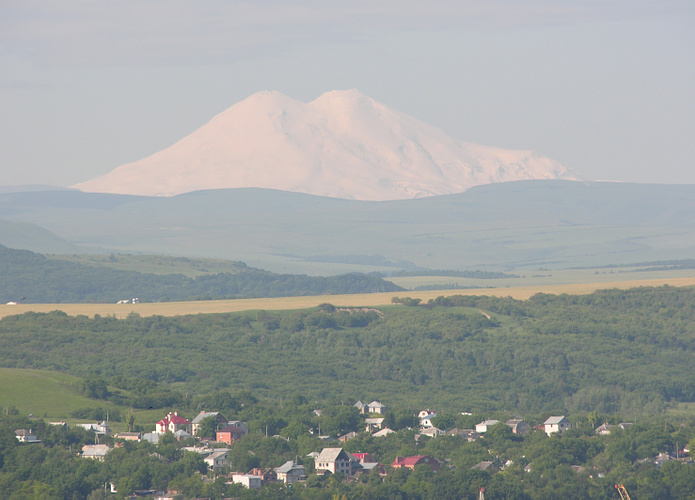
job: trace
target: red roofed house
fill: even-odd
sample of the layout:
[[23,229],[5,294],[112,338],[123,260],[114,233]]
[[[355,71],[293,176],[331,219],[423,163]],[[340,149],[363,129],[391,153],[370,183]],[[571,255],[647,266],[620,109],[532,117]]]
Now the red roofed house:
[[397,457],[391,465],[392,468],[400,468],[405,467],[413,469],[418,465],[428,465],[434,471],[438,471],[440,467],[439,462],[435,459],[431,457],[423,455],[417,455],[404,458],[402,457]]
[[169,414],[157,423],[155,433],[159,434],[163,434],[167,432],[176,433],[179,429],[191,434],[192,430],[192,423],[186,419],[178,415],[178,412],[169,412]]

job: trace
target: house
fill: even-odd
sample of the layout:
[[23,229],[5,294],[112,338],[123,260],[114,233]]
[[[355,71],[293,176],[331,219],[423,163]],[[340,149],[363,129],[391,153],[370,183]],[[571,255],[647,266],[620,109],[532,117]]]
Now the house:
[[346,434],[342,436],[341,436],[337,439],[341,442],[344,442],[354,438],[358,435],[355,431],[351,431]]
[[501,421],[492,419],[493,420],[486,420],[480,423],[475,425],[475,431],[479,433],[484,433],[491,427],[499,423]]
[[185,439],[193,437],[191,436],[193,435],[182,429],[180,429],[174,433],[174,435],[178,441],[181,441]]
[[392,468],[401,468],[406,467],[412,469],[419,465],[426,465],[430,467],[435,472],[439,470],[440,466],[439,462],[432,457],[424,455],[415,455],[417,456],[404,457],[397,457],[391,465]]
[[668,453],[661,452],[653,459],[653,463],[658,467],[661,467],[665,462],[669,461],[674,460]]
[[605,423],[595,429],[595,433],[601,435],[606,435],[610,434],[610,433],[615,426],[607,423]]
[[530,432],[531,428],[529,424],[524,421],[520,419],[511,419],[506,422],[506,425],[510,427],[515,435],[522,436],[526,436]]
[[445,434],[445,432],[440,429],[436,427],[429,427],[421,430],[419,435],[427,436],[430,437],[435,438],[443,434]]
[[262,485],[277,481],[277,473],[271,468],[267,468],[263,469],[259,468],[253,468],[248,474],[261,477],[261,481]]
[[465,429],[453,428],[446,433],[453,436],[459,436],[465,439],[469,442],[473,442],[480,437],[480,433],[479,433],[472,429]]
[[233,474],[231,478],[233,483],[242,485],[248,489],[260,489],[263,484],[261,476],[259,476],[248,474]]
[[386,475],[386,471],[385,466],[377,462],[364,462],[360,464],[363,472],[370,472],[376,470],[377,474],[382,476]]
[[360,463],[371,462],[375,462],[375,461],[372,456],[368,453],[364,453],[360,452],[361,453],[353,453],[352,456],[355,457],[355,460]]
[[106,421],[102,421],[101,423],[76,424],[74,426],[83,428],[88,431],[91,431],[99,435],[111,435],[111,429]]
[[365,432],[371,433],[381,428],[385,419],[386,418],[380,417],[382,418],[365,418]]
[[437,412],[433,412],[428,409],[423,411],[419,412],[418,417],[420,422],[419,427],[422,428],[426,428],[433,427],[431,420],[437,416]]
[[469,468],[472,470],[477,470],[493,472],[494,472],[500,469],[499,468],[493,461],[482,461],[471,467]]
[[304,480],[306,477],[304,466],[297,464],[292,461],[288,461],[281,466],[273,469],[277,476],[277,480],[283,482],[288,485],[290,485],[297,481]]
[[133,441],[140,442],[141,440],[141,433],[139,432],[123,432],[115,435],[114,437],[128,441]]
[[353,406],[357,408],[360,414],[364,414],[369,412],[369,405],[366,404],[360,401],[356,402]]
[[215,470],[219,470],[227,465],[227,456],[228,450],[225,449],[212,452],[203,459],[207,465],[208,469]]
[[368,408],[369,413],[383,414],[384,413],[386,408],[384,405],[377,401],[371,401],[373,402],[369,403]]
[[174,433],[179,430],[183,430],[190,434],[192,433],[192,423],[180,415],[176,412],[169,412],[169,414],[161,420],[156,423],[155,433],[162,434],[169,432]]
[[99,461],[103,461],[106,455],[110,450],[109,445],[99,444],[95,444],[93,445],[85,445],[82,447],[82,451],[80,455],[83,458],[87,458]]
[[15,436],[18,441],[22,443],[38,443],[42,440],[38,440],[36,436],[31,429],[27,431],[26,429],[16,429],[15,432]]
[[236,421],[231,421],[224,427],[216,432],[216,441],[229,444],[242,438],[248,434],[248,427],[244,422]]
[[549,436],[554,433],[562,433],[571,427],[571,423],[563,416],[551,416],[543,424],[545,433]]
[[328,471],[334,474],[337,473],[342,473],[346,475],[351,475],[353,468],[353,460],[355,459],[341,448],[324,448],[315,460],[315,469],[318,471]]
[[192,432],[190,432],[194,435],[198,435],[198,429],[203,420],[210,417],[214,417],[217,423],[216,430],[227,425],[228,422],[227,419],[218,412],[211,412],[201,411],[191,422]]
[[142,441],[146,441],[151,443],[154,444],[158,444],[159,439],[161,435],[162,434],[152,433],[143,433],[142,436]]

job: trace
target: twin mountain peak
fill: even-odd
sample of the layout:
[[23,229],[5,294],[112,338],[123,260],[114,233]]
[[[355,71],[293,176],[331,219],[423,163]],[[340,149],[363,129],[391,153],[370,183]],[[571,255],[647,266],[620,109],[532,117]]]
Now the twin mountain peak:
[[307,104],[273,91],[259,92],[232,106],[189,135],[167,148],[141,160],[123,165],[105,175],[71,187],[82,191],[153,196],[170,196],[198,190],[229,188],[256,187],[356,200],[393,200],[459,193],[473,186],[498,182],[538,179],[577,179],[572,173],[559,163],[530,151],[509,150],[478,145],[454,139],[439,129],[392,109],[354,90],[328,92]]

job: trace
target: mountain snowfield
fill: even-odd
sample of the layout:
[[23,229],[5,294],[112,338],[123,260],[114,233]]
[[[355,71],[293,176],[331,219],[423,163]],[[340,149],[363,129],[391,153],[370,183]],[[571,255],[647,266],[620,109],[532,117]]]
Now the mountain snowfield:
[[105,175],[72,187],[83,191],[154,196],[169,196],[206,189],[257,187],[348,199],[381,201],[460,193],[473,186],[498,182],[538,179],[559,179],[576,180],[575,176],[559,163],[530,151],[509,150],[472,144],[451,138],[441,130],[385,106],[355,90],[328,92],[307,104],[273,91],[259,92],[234,105],[170,147],[141,160],[123,165]]

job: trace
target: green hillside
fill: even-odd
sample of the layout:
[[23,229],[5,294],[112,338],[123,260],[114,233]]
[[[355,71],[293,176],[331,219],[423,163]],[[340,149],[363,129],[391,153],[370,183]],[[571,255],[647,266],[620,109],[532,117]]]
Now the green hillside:
[[48,419],[66,419],[74,410],[98,406],[112,410],[118,407],[108,402],[101,402],[97,403],[81,394],[82,379],[62,372],[43,370],[0,368],[0,407],[5,408],[13,407],[25,414],[31,413],[38,417],[44,417]]
[[381,202],[351,201],[261,189],[232,189],[195,192],[169,198],[105,195],[67,191],[0,194],[0,218],[33,223],[92,253],[142,253],[240,260],[251,266],[277,271],[318,275],[393,270],[415,267],[454,270],[475,269],[514,272],[527,269],[590,266],[692,258],[695,251],[695,186],[651,185],[557,181],[526,181],[478,186],[460,194],[408,200]]
[[56,259],[48,259],[42,255],[22,250],[15,250],[0,246],[0,303],[23,301],[29,303],[112,302],[135,297],[148,302],[182,300],[222,299],[308,295],[397,291],[401,288],[376,276],[353,274],[325,277],[312,277],[304,275],[282,275],[247,267],[242,262],[228,266],[234,271],[202,274],[192,278],[181,274],[157,274],[115,269],[109,266],[89,264]]
[[[537,295],[526,301],[503,298],[464,296],[445,298],[415,307],[391,306],[380,310],[336,309],[327,305],[312,310],[288,312],[261,312],[170,317],[70,317],[62,313],[32,313],[0,319],[0,366],[56,370],[82,377],[97,375],[117,388],[141,391],[117,402],[138,408],[185,405],[182,393],[205,394],[220,390],[243,391],[276,400],[298,394],[310,400],[382,399],[400,407],[438,407],[452,411],[591,412],[634,414],[660,414],[673,402],[695,401],[695,383],[690,375],[695,367],[695,289],[662,287],[623,291],[607,290],[584,296]],[[164,392],[156,392],[150,383],[157,383]]]

